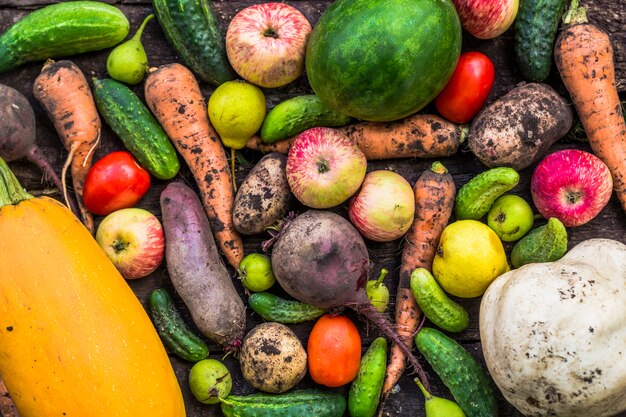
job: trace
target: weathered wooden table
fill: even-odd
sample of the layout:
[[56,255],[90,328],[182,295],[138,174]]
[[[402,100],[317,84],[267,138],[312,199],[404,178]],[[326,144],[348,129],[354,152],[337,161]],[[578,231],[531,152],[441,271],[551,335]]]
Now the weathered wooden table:
[[[37,119],[38,143],[59,173],[67,154],[59,140],[52,125],[32,95],[32,85],[43,63],[33,63],[0,75],[0,82],[21,91],[32,103]],[[490,96],[490,102],[509,90],[522,79],[516,69],[512,45],[512,35],[510,31],[494,40],[480,41],[464,32],[463,51],[477,50],[486,54],[494,61],[496,68],[496,82]],[[626,0],[597,0],[582,2],[587,5],[590,18],[610,32],[616,52],[617,77],[620,91],[626,90]],[[586,239],[597,237],[612,238],[626,243],[626,217],[614,195],[608,205],[595,219],[583,226],[569,229],[570,247]],[[424,416],[423,399],[413,381],[413,375],[405,375],[399,384],[400,390],[389,398],[385,410],[385,416]],[[402,240],[382,244],[368,243],[374,271],[384,267],[391,271],[387,279],[391,294],[395,294]],[[178,61],[177,55],[167,42],[156,20],[147,25],[143,40],[151,65],[156,66]],[[171,356],[171,360],[182,387],[189,417],[220,416],[219,406],[206,406],[195,400],[188,389],[187,380],[190,364]],[[461,149],[455,156],[441,160],[453,175],[458,188],[472,177],[485,169],[467,149]],[[0,33],[32,10],[57,1],[49,0],[0,0]],[[468,330],[453,336],[478,358],[482,360],[478,323],[479,298],[458,300],[470,312],[470,324]],[[36,195],[47,194],[59,198],[57,191],[48,184],[43,183],[40,172],[27,162],[20,161],[9,164],[27,190]],[[368,170],[390,169],[402,174],[412,185],[423,170],[431,164],[430,160],[405,159],[369,162]],[[164,265],[145,279],[128,282],[144,305],[151,290],[163,286],[173,291]],[[150,0],[105,0],[118,6],[131,20],[131,33],[152,10]],[[89,76],[106,77],[106,60],[109,50],[70,57]],[[270,108],[285,99],[311,91],[305,76],[284,87],[265,91]],[[241,9],[259,1],[246,0],[242,1],[213,1],[213,6],[224,32],[232,17]],[[295,0],[286,2],[300,9],[313,25],[332,1]],[[138,205],[160,216],[158,200],[166,182],[153,179],[153,186]],[[95,161],[113,150],[123,149],[122,143],[107,126],[103,126],[101,147],[96,151]],[[236,359],[229,357],[223,360],[232,372],[234,383],[233,393],[244,394],[254,392],[241,375]],[[372,340],[381,333],[353,314],[348,313],[361,330],[364,351]],[[529,183],[533,167],[521,171],[521,182],[512,192],[521,196],[530,202]],[[440,382],[427,364],[425,369],[431,376],[433,394],[450,398],[449,391]],[[267,236],[260,235],[245,240],[246,253],[261,252],[260,244]],[[306,345],[312,323],[290,326]],[[501,417],[521,415],[499,395]],[[568,96],[554,68],[548,82],[565,96]],[[574,148],[589,150],[587,144],[571,143],[556,143],[553,149]],[[237,166],[237,181],[242,181],[253,164]],[[247,328],[251,328],[263,321],[250,311],[248,315]],[[244,149],[243,154],[250,161],[258,160],[261,153]],[[179,177],[191,184],[195,184],[187,168],[183,167]],[[221,359],[223,354],[216,345],[210,345],[213,358]],[[178,297],[175,301],[191,325],[189,315]],[[310,387],[315,385],[308,376],[301,382],[300,387]],[[214,86],[202,84],[203,91],[208,98]],[[133,88],[143,98],[142,84]],[[347,394],[348,386],[334,390]],[[336,211],[345,215],[346,207],[339,207]],[[243,296],[243,287],[236,281],[237,287]],[[388,311],[393,312],[393,299]],[[512,245],[506,244],[506,248],[509,252]],[[435,110],[427,107],[424,112]]]

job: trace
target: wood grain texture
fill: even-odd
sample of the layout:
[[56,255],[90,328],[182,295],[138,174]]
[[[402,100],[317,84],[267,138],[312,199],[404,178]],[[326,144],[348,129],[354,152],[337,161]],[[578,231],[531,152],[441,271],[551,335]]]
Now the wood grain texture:
[[[57,136],[53,126],[33,96],[32,85],[43,63],[32,63],[0,75],[0,83],[8,85],[23,93],[33,106],[37,121],[38,144],[59,172],[67,154]],[[513,56],[512,35],[510,31],[495,39],[484,42],[464,33],[463,50],[478,50],[488,55],[494,62],[496,69],[496,82],[488,100],[495,100],[521,81]],[[621,90],[626,92],[626,29],[626,0],[585,2],[589,6],[589,15],[610,32],[616,48],[617,74]],[[571,247],[584,240],[596,237],[612,238],[626,243],[626,217],[614,195],[600,215],[587,224],[569,230]],[[414,375],[406,374],[399,383],[400,391],[388,399],[384,416],[424,416],[423,398],[412,380]],[[367,242],[372,262],[372,274],[376,276],[382,267],[390,271],[386,281],[392,295],[396,293],[402,239],[387,243]],[[151,65],[155,66],[178,61],[177,55],[167,42],[156,20],[148,24],[142,38]],[[142,303],[146,304],[150,291],[158,287],[167,287],[175,297],[175,301],[189,325],[193,325],[186,307],[175,294],[164,265],[149,276],[129,283]],[[440,160],[452,173],[457,189],[478,173],[486,170],[466,148],[462,148],[455,156]],[[219,407],[200,404],[192,397],[187,384],[187,376],[191,365],[171,355],[171,360],[184,392],[189,417],[221,416]],[[482,362],[478,324],[478,313],[480,298],[472,299],[455,299],[468,309],[471,323],[466,331],[453,336]],[[35,194],[61,198],[49,184],[42,183],[41,174],[35,167],[23,160],[9,164],[25,188]],[[35,8],[55,2],[50,0],[0,0],[0,33]],[[413,185],[420,173],[429,167],[433,160],[404,159],[370,162],[367,170],[389,169],[401,174]],[[135,31],[145,16],[153,10],[148,0],[108,0],[107,3],[117,4],[131,21],[131,34]],[[106,77],[105,63],[109,50],[79,55],[71,58],[88,76]],[[283,88],[265,90],[269,108],[288,98],[312,92],[304,76]],[[223,31],[232,17],[241,9],[258,1],[212,1]],[[332,0],[316,1],[286,1],[302,11],[314,25]],[[160,216],[159,197],[167,182],[153,179],[153,185],[138,205]],[[229,356],[223,360],[233,375],[235,394],[251,394],[254,390],[242,377],[236,359]],[[124,149],[123,145],[107,125],[103,125],[102,145],[96,152],[94,161],[114,150]],[[382,334],[351,312],[346,312],[359,326],[363,340],[363,353],[371,341]],[[512,192],[531,202],[529,187],[533,166],[521,171],[521,182]],[[260,154],[250,150],[241,150],[242,155],[251,163],[237,166],[236,180],[241,183]],[[434,395],[451,398],[448,390],[439,381],[427,364],[425,368],[430,377]],[[246,253],[260,252],[262,242],[268,235],[247,237],[244,242]],[[302,323],[290,326],[305,344],[313,323]],[[520,417],[519,413],[499,395],[500,416]],[[194,178],[184,166],[175,180],[184,181],[195,188]],[[554,68],[548,82],[564,95],[565,91]],[[572,147],[589,151],[586,144],[557,143],[550,151]],[[247,330],[263,321],[249,310]],[[223,354],[215,344],[209,343],[213,358],[222,360]],[[208,97],[214,88],[207,84],[201,84],[204,95]],[[307,375],[299,387],[316,386]],[[143,84],[132,88],[143,100]],[[347,207],[343,205],[333,210],[343,215],[347,214]],[[244,296],[242,284],[236,280],[237,290]],[[333,390],[347,394],[348,386]],[[285,295],[278,289],[273,289],[278,295]],[[387,312],[393,312],[393,300]],[[505,244],[509,254],[512,244]],[[435,111],[431,106],[423,111]],[[97,216],[96,225],[103,219]]]

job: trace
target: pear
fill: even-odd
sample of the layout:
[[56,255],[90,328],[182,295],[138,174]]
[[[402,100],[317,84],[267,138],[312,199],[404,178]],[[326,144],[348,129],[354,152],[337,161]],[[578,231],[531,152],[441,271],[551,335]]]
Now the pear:
[[141,41],[141,37],[146,25],[155,15],[150,13],[145,19],[132,38],[113,49],[107,59],[107,71],[111,78],[131,85],[138,84],[145,76],[148,70],[148,61],[146,53]]
[[368,280],[366,284],[366,293],[371,303],[379,312],[384,313],[388,305],[389,301],[389,291],[385,284],[382,282],[388,273],[386,268],[381,269],[379,278],[376,280]]
[[422,384],[418,378],[415,378],[415,381],[424,395],[425,399],[425,405],[426,417],[465,417],[465,415],[461,408],[453,401],[443,398],[431,395]]

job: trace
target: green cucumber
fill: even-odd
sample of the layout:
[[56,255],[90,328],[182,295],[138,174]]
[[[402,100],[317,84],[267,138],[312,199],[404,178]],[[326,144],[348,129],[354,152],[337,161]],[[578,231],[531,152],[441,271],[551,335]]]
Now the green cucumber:
[[294,97],[278,104],[268,113],[262,125],[260,132],[261,139],[266,143],[271,144],[276,142],[293,136],[313,127],[334,127],[343,126],[349,123],[353,118],[341,112],[334,110],[321,101],[319,97],[313,94]]
[[267,292],[259,292],[253,294],[248,298],[248,302],[253,311],[260,315],[264,320],[274,322],[285,324],[299,323],[316,319],[320,317],[327,312],[327,310],[298,301],[294,300],[287,300]]
[[410,287],[415,298],[420,308],[428,319],[434,324],[444,330],[451,332],[460,332],[466,329],[469,323],[469,316],[466,310],[460,305],[449,298],[429,271],[424,268],[417,268],[412,273],[410,279]]
[[197,362],[208,357],[209,351],[207,344],[189,328],[183,320],[179,312],[176,308],[171,297],[165,288],[152,290],[149,299],[149,314],[158,333],[165,347],[171,352],[183,359],[192,362]]
[[130,88],[119,82],[112,79],[94,79],[94,97],[98,110],[107,123],[119,137],[130,152],[136,157],[140,164],[156,178],[167,180],[173,178],[178,172],[180,168],[179,160],[173,145],[157,121],[147,108]]
[[115,45],[125,39],[129,32],[130,24],[125,15],[116,7],[97,1],[74,1],[49,5],[34,11],[8,28],[0,37],[0,73],[10,70],[25,63],[63,57],[104,49]]
[[449,389],[452,395],[467,417],[497,417],[498,409],[493,386],[487,373],[470,353],[457,342],[436,329],[423,327],[415,337],[415,342],[418,349],[442,381]]
[[496,167],[483,172],[475,176],[460,188],[456,196],[454,205],[455,215],[457,220],[462,220],[469,219],[478,220],[487,214],[496,199],[513,188],[518,184],[520,177],[517,171],[509,167]]
[[553,57],[554,44],[560,20],[568,0],[520,0],[514,26],[514,44],[517,63],[524,80],[534,82],[542,82],[548,78]]
[[351,385],[348,396],[348,406],[350,417],[373,417],[377,409],[380,400],[380,396],[385,376],[387,356],[387,343],[386,339],[382,337],[378,337],[372,342],[361,360],[359,370],[357,376]]
[[218,20],[215,15],[208,0],[151,0],[155,14],[169,42],[179,55],[183,62],[204,81],[216,85],[235,79],[236,75],[229,62],[226,53],[224,37],[221,32]]
[[225,417],[286,417],[299,416],[332,417],[342,417],[346,409],[346,400],[342,395],[314,389],[304,389],[276,395],[260,393],[244,396],[238,396],[230,395],[225,398],[220,398],[221,409]]
[[550,218],[546,225],[540,226],[534,229],[516,243],[511,252],[511,262],[514,268],[518,268],[523,265],[530,263],[553,262],[564,256],[567,250],[568,240],[567,232],[565,226],[556,218]]

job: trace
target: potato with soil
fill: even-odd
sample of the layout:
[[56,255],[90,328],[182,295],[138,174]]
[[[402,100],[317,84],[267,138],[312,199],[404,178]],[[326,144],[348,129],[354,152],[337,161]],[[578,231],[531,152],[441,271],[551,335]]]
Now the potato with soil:
[[515,88],[484,109],[472,122],[468,142],[470,149],[481,162],[490,168],[504,166],[513,168],[519,171],[538,161],[556,141],[564,136],[572,126],[573,114],[571,107],[556,91],[546,84],[534,83],[526,83]]
[[292,195],[289,188],[285,171],[286,163],[286,156],[275,152],[266,155],[255,165],[241,185],[235,199],[233,211],[234,226],[241,234],[250,235],[261,233],[268,227],[273,225],[287,214]]
[[241,347],[239,360],[243,376],[253,387],[259,390],[271,393],[282,393],[296,386],[306,374],[307,366],[307,354],[299,339],[290,328],[280,323],[266,322],[255,327],[247,334]]

